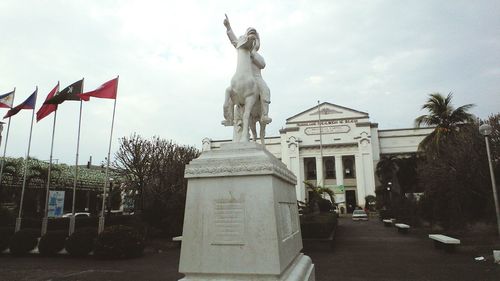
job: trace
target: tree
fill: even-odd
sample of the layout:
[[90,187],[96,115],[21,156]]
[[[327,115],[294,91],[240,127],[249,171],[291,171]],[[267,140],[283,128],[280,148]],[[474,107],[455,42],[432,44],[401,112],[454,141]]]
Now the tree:
[[365,196],[365,208],[369,210],[370,211],[375,211],[376,197],[372,195],[369,195]]
[[[334,193],[331,189],[321,186],[317,186],[310,182],[304,181],[305,186],[310,191],[308,200],[306,206],[306,212],[313,213],[319,210],[320,212],[329,211],[325,209],[331,209],[335,203]],[[324,199],[327,194],[330,200]]]
[[467,224],[482,220],[490,221],[494,217],[492,194],[489,179],[485,145],[483,137],[478,132],[478,122],[462,125],[459,132],[441,140],[441,145],[447,149],[441,149],[439,155],[418,163],[418,181],[421,188],[425,190],[424,196],[420,203],[420,214],[432,223],[438,223],[446,228],[463,229]]
[[[379,208],[388,207],[392,207],[392,194],[397,190],[399,194],[399,187],[398,183],[397,174],[399,167],[398,163],[399,159],[395,156],[391,155],[392,156],[384,156],[377,164],[376,168],[375,173],[379,180],[381,185],[376,188],[376,193],[378,198],[378,202],[377,207]],[[390,186],[390,190],[386,189]]]
[[185,165],[200,154],[196,148],[188,146],[182,146],[174,143],[170,140],[165,140],[155,136],[150,139],[145,139],[138,135],[134,134],[128,138],[123,137],[120,142],[120,147],[116,155],[115,166],[125,180],[125,185],[140,196],[141,210],[146,221],[172,235],[181,235],[182,229],[187,182],[184,178]]
[[415,199],[412,194],[418,191],[417,184],[417,155],[413,154],[411,155],[385,156],[381,158],[376,168],[376,174],[380,181],[381,185],[376,187],[376,205],[378,209],[382,209],[381,216],[393,217],[414,225],[416,215],[415,208]]
[[399,168],[398,165],[398,158],[392,155],[390,156],[386,156],[382,157],[380,161],[377,164],[376,168],[375,173],[379,180],[382,185],[386,185],[390,182],[392,182]]
[[434,131],[426,137],[424,139],[419,146],[419,150],[426,151],[439,154],[441,143],[448,137],[458,132],[459,125],[472,122],[474,121],[474,116],[467,112],[475,105],[471,104],[463,105],[455,109],[452,105],[452,98],[453,94],[449,93],[446,98],[439,93],[432,93],[422,108],[428,111],[428,114],[422,115],[415,119],[415,126],[419,127],[422,125],[431,126],[435,126]]
[[2,181],[0,187],[0,203],[14,201],[18,197],[16,193],[16,189],[12,188],[12,184],[13,185],[21,180],[23,173],[23,158],[12,159],[14,158],[8,158],[4,160],[4,167],[2,177]]
[[114,166],[124,179],[126,184],[127,191],[134,197],[135,209],[139,211],[143,209],[143,190],[146,184],[150,162],[151,153],[152,149],[151,144],[149,141],[134,133],[129,137],[122,137],[120,140],[120,145],[118,150],[115,154],[115,159]]
[[496,178],[498,184],[500,181],[500,112],[499,114],[491,115],[485,122],[492,126],[492,132],[489,138],[491,154],[492,161],[494,166],[494,171]]

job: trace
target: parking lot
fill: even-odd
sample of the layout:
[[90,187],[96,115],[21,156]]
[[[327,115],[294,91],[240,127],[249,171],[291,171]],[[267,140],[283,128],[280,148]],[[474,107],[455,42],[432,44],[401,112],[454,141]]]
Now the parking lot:
[[[334,249],[330,249],[328,243],[312,245],[303,251],[312,258],[316,268],[316,281],[340,280],[345,281],[376,280],[449,281],[467,280],[498,281],[500,274],[500,265],[494,265],[490,259],[483,262],[475,261],[473,253],[459,249],[453,254],[434,249],[432,242],[422,234],[410,231],[407,235],[400,234],[393,228],[384,227],[382,223],[375,219],[354,222],[348,218],[340,218]],[[119,281],[138,280],[177,280],[183,277],[178,273],[179,249],[171,248],[160,252],[156,249],[148,248],[144,257],[130,260],[96,260],[92,258],[71,258],[64,256],[50,258],[46,257],[32,256],[15,258],[5,254],[0,255],[0,280],[42,280],[46,281],[67,280],[115,280]]]

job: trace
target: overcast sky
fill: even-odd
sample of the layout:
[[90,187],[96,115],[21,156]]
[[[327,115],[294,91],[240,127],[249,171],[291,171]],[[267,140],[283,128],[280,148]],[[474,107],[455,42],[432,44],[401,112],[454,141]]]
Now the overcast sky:
[[[454,104],[458,106],[468,103],[477,104],[472,112],[482,118],[500,111],[500,1],[332,1],[268,1],[189,1],[111,1],[1,0],[0,5],[0,31],[3,40],[0,46],[0,95],[16,88],[16,104],[21,102],[39,86],[38,109],[50,90],[60,81],[62,88],[84,77],[84,90],[91,90],[108,80],[120,75],[112,151],[117,151],[119,138],[135,132],[145,137],[157,136],[200,148],[202,138],[231,139],[232,129],[221,126],[224,92],[236,67],[236,52],[228,40],[222,23],[226,12],[236,34],[241,35],[248,26],[256,27],[261,37],[261,53],[268,63],[262,74],[271,89],[270,117],[274,120],[267,130],[269,136],[277,136],[286,119],[321,102],[328,102],[370,113],[370,121],[378,123],[380,129],[411,128],[416,116],[426,113],[419,109],[431,92],[454,93]],[[94,99],[83,104],[80,162],[85,164],[91,154],[96,165],[107,155],[113,100]],[[66,101],[58,109],[54,156],[60,162],[71,164],[75,163],[79,102]],[[25,157],[32,111],[23,110],[12,119],[6,156]],[[53,114],[34,125],[31,155],[43,160],[49,159],[51,133],[53,118]],[[1,116],[8,110],[0,109]]]

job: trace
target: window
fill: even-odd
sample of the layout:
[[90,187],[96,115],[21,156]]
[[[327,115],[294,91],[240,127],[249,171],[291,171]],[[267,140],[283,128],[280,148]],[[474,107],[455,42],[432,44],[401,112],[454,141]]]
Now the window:
[[306,180],[316,180],[316,162],[315,158],[304,158],[304,162],[305,174]]
[[325,157],[323,161],[324,161],[325,177],[325,179],[334,179],[336,178],[335,163],[335,158],[333,157]]
[[354,156],[343,156],[342,159],[343,167],[344,171],[344,178],[355,178],[355,160]]

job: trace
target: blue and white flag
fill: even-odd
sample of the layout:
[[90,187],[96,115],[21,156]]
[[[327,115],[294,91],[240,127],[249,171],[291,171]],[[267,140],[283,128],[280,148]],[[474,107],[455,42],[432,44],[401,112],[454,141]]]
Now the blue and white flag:
[[14,91],[13,91],[3,95],[0,95],[0,108],[12,108],[13,104],[14,96]]

